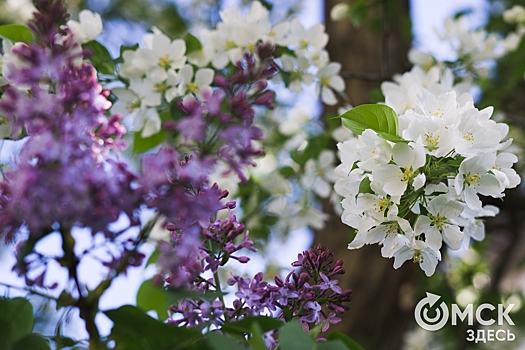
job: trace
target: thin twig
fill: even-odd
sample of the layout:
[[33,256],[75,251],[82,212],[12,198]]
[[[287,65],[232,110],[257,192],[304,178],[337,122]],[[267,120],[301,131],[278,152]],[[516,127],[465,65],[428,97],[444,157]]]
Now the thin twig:
[[33,289],[26,287],[21,287],[12,285],[4,282],[0,282],[0,285],[4,286],[8,288],[14,289],[27,292],[31,294],[37,295],[51,300],[58,301],[58,298],[48,295],[44,293],[39,292]]

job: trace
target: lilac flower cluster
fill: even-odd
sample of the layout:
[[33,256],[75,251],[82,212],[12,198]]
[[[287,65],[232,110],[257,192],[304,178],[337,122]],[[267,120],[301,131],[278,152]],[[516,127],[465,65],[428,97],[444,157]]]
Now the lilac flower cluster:
[[262,155],[263,151],[255,147],[253,141],[263,139],[262,130],[254,125],[255,107],[260,106],[268,108],[273,108],[274,92],[267,90],[267,81],[277,73],[277,67],[273,59],[273,46],[259,45],[257,49],[257,60],[253,54],[246,52],[242,59],[234,66],[229,77],[221,75],[215,76],[214,91],[206,91],[202,93],[202,98],[187,96],[176,101],[176,106],[183,116],[177,120],[169,120],[164,123],[164,129],[179,131],[182,136],[185,144],[191,152],[203,159],[212,156],[214,160],[223,160],[228,166],[230,171],[234,171],[243,182],[247,180],[243,170],[249,165],[253,165],[253,159]]
[[[339,281],[329,279],[335,275],[344,274],[343,261],[339,260],[334,263],[333,252],[328,248],[319,245],[298,255],[298,260],[291,265],[302,268],[302,272],[291,271],[284,280],[276,276],[274,286],[263,281],[262,273],[257,274],[252,280],[236,276],[228,280],[228,284],[232,286],[237,285],[238,291],[235,295],[239,298],[234,302],[234,308],[229,310],[229,317],[238,317],[242,314],[251,315],[262,314],[266,312],[273,312],[278,308],[282,310],[279,317],[288,318],[297,318],[307,332],[311,325],[317,325],[323,322],[322,332],[326,331],[330,324],[335,324],[341,321],[336,313],[343,313],[349,308],[343,303],[350,302],[352,294],[351,290],[343,290],[337,285]],[[328,312],[323,310],[323,306],[327,308]]]
[[[202,273],[209,270],[213,273],[217,272],[218,267],[224,265],[231,258],[243,263],[249,262],[249,258],[245,256],[239,256],[233,255],[243,247],[256,252],[252,240],[248,238],[248,233],[243,224],[238,223],[236,217],[229,209],[235,207],[235,202],[228,202],[228,216],[225,220],[218,219],[214,222],[200,221],[201,230],[197,229],[189,229],[181,230],[171,223],[166,228],[171,231],[172,242],[159,242],[158,248],[160,253],[157,263],[161,269],[155,280],[159,283],[164,279],[171,287],[181,287],[203,289],[208,289],[201,284],[214,284],[201,277]],[[242,235],[240,242],[235,245],[236,238]]]
[[[26,259],[38,239],[56,230],[67,235],[73,227],[90,227],[93,235],[100,231],[111,241],[117,235],[108,228],[123,212],[129,217],[131,227],[140,224],[134,214],[142,200],[142,191],[138,183],[138,177],[129,170],[125,163],[104,159],[110,149],[119,150],[125,146],[122,137],[126,130],[120,123],[121,116],[106,117],[105,112],[111,105],[97,78],[96,71],[91,65],[82,62],[82,50],[67,27],[60,29],[60,25],[68,18],[61,1],[36,1],[37,12],[34,20],[29,24],[35,35],[36,42],[31,44],[18,43],[6,54],[12,57],[7,63],[5,78],[9,82],[0,100],[0,110],[12,129],[12,137],[29,136],[18,158],[16,168],[5,173],[5,181],[0,182],[0,223],[6,240],[12,240],[22,227],[29,231],[29,244],[20,244],[17,268],[20,273],[27,276],[35,260]],[[33,281],[43,281],[43,274]]]
[[[328,248],[319,245],[298,255],[298,260],[291,265],[302,268],[301,272],[292,271],[283,279],[275,277],[275,286],[263,280],[263,272],[257,273],[253,279],[233,275],[227,282],[229,286],[236,286],[235,299],[232,306],[228,307],[221,301],[217,300],[212,302],[205,299],[184,299],[171,307],[171,322],[190,327],[219,326],[229,320],[238,320],[248,316],[275,315],[288,321],[296,318],[307,332],[311,326],[323,324],[321,329],[324,333],[331,324],[339,323],[341,319],[337,316],[348,310],[347,304],[352,298],[352,290],[343,290],[337,285],[338,281],[331,278],[335,275],[345,274],[340,260],[334,262],[333,252]],[[217,290],[213,280],[200,279],[196,279],[193,288],[198,291]],[[273,348],[277,342],[272,334],[266,334],[265,339],[269,348]],[[200,257],[207,262],[210,255],[205,249],[201,250],[207,253]],[[208,236],[209,240],[216,241],[216,236]]]

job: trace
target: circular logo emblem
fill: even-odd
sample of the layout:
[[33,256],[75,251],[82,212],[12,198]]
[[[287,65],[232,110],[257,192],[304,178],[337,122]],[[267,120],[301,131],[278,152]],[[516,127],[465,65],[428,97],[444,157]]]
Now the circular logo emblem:
[[435,294],[430,293],[426,292],[427,296],[421,300],[419,302],[416,306],[414,313],[415,319],[418,325],[422,328],[428,331],[436,331],[440,329],[447,323],[449,316],[449,311],[444,301],[435,309],[435,316],[431,318],[428,314],[429,312],[440,298],[440,296]]

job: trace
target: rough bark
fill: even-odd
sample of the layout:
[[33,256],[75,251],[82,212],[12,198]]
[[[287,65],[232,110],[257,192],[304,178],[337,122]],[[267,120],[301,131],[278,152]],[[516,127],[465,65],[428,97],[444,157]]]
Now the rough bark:
[[[323,204],[326,212],[331,212],[331,218],[324,229],[316,233],[314,244],[322,243],[334,250],[336,257],[344,259],[346,274],[342,276],[342,286],[353,289],[353,299],[350,305],[350,309],[337,328],[358,341],[366,349],[400,349],[402,342],[402,336],[409,323],[413,321],[413,301],[410,294],[412,280],[416,275],[413,264],[408,263],[399,270],[393,270],[393,260],[381,258],[379,245],[364,247],[358,250],[349,251],[346,246],[353,238],[352,229],[341,223],[340,217],[331,211],[331,204],[327,202]],[[392,73],[403,73],[408,67],[406,56],[410,43],[408,1],[368,1],[370,5],[367,20],[355,29],[349,21],[333,22],[329,19],[330,9],[341,0],[325,0],[326,28],[330,38],[328,49],[331,59],[341,63],[347,87],[346,91],[353,106],[369,102],[368,94],[371,90],[378,87],[382,79],[391,79]]]

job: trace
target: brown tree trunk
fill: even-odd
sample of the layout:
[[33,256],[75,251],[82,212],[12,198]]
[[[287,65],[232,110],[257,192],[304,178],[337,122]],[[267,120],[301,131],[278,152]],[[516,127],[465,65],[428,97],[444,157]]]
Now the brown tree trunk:
[[[321,243],[333,249],[336,257],[344,259],[346,274],[342,276],[341,286],[353,289],[353,298],[349,310],[337,328],[357,341],[366,349],[385,350],[399,349],[402,344],[402,337],[408,325],[413,319],[413,302],[410,294],[412,279],[417,276],[413,264],[407,263],[399,270],[393,270],[393,259],[385,259],[381,257],[379,245],[366,246],[358,250],[348,250],[347,245],[353,238],[352,229],[341,223],[340,217],[331,211],[332,205],[326,201],[324,208],[326,212],[331,212],[331,218],[324,229],[316,233],[314,244]],[[346,91],[353,106],[369,102],[368,94],[373,89],[377,89],[382,80],[390,80],[393,74],[405,72],[408,67],[406,56],[411,41],[408,0],[372,1],[365,2],[369,5],[367,19],[357,28],[353,27],[349,20],[332,22],[329,17],[330,9],[342,0],[325,0],[326,29],[331,38],[328,47],[331,60],[342,63],[342,74],[346,81]]]

